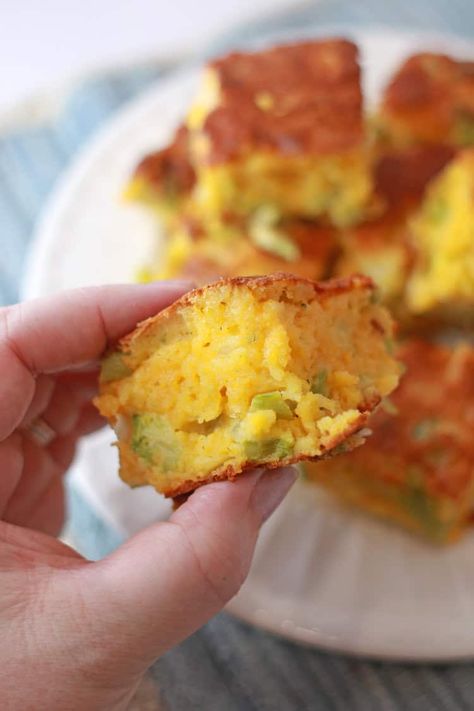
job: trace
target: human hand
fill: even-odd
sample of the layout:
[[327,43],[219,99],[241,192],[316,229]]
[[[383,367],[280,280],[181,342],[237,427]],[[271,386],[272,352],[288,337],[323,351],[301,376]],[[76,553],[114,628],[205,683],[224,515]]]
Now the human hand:
[[189,285],[166,283],[143,286],[114,286],[81,290],[0,310],[0,626],[0,697],[4,711],[69,711],[125,709],[144,672],[153,661],[212,617],[237,591],[246,576],[260,526],[285,495],[295,478],[294,470],[254,471],[235,482],[218,482],[199,489],[167,521],[150,526],[102,561],[91,563],[55,538],[64,521],[63,476],[72,459],[78,437],[104,424],[91,404],[97,381],[97,361],[106,346],[182,294]]

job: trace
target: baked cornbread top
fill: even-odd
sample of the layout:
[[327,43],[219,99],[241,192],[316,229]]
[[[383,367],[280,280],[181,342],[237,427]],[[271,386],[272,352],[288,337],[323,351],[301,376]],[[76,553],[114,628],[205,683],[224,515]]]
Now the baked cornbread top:
[[[147,331],[155,329],[157,323],[162,324],[172,318],[184,308],[190,306],[202,299],[203,295],[219,288],[224,287],[236,289],[241,288],[248,289],[258,299],[264,301],[272,299],[279,301],[293,303],[303,303],[315,300],[322,303],[340,294],[362,293],[370,295],[375,289],[373,281],[367,276],[355,274],[348,277],[317,282],[299,277],[289,273],[279,272],[261,276],[247,276],[222,279],[212,284],[205,285],[187,293],[156,315],[140,323],[135,330],[120,340],[118,345],[121,351],[129,351],[133,349],[136,343],[140,343]],[[374,327],[376,332],[381,330],[389,336],[393,336],[394,324],[388,312],[382,307],[377,306],[380,318],[384,320],[384,324],[378,324]]]
[[451,142],[457,145],[470,145],[474,143],[474,61],[458,61],[445,55],[429,53],[421,53],[412,56],[404,62],[387,87],[383,98],[381,112],[393,125],[394,132],[401,138],[430,142]]
[[202,93],[190,115],[190,127],[200,128],[210,143],[205,159],[208,164],[218,164],[230,161],[242,153],[259,150],[274,151],[286,155],[307,155],[335,153],[348,150],[359,145],[363,137],[362,112],[362,99],[357,47],[351,42],[338,38],[276,47],[263,51],[251,53],[233,53],[209,63]]
[[363,452],[355,452],[351,457],[370,467],[372,452],[379,463],[381,456],[399,463],[380,469],[380,477],[404,483],[408,466],[411,477],[421,476],[429,493],[451,497],[461,496],[472,481],[474,474],[474,440],[472,436],[474,429],[474,348],[466,343],[453,348],[416,340],[403,345],[398,355],[407,368],[398,388],[390,399],[397,410],[396,414],[381,410],[375,413],[371,422],[373,434]]

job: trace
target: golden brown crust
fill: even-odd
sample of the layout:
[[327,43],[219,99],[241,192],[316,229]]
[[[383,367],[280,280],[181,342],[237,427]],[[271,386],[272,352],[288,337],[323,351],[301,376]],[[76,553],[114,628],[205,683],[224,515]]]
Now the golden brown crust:
[[336,153],[360,146],[363,137],[362,102],[357,46],[346,40],[337,38],[276,47],[256,53],[234,53],[212,62],[210,66],[218,75],[220,90],[219,106],[208,115],[202,130],[211,142],[207,160],[210,165],[227,162],[248,151],[269,150],[287,156]]
[[148,187],[159,193],[170,195],[183,195],[190,192],[195,182],[195,173],[188,156],[188,129],[184,126],[180,126],[177,131],[170,145],[163,149],[146,155],[135,169],[133,177],[144,180]]
[[390,149],[383,151],[374,168],[374,179],[376,192],[383,200],[391,213],[405,214],[406,210],[416,207],[421,200],[428,184],[454,157],[455,151],[454,147],[443,145],[422,145],[398,149]]
[[174,315],[181,309],[191,305],[195,300],[211,289],[219,288],[223,286],[246,287],[255,291],[268,289],[281,283],[282,290],[285,286],[299,286],[307,289],[307,294],[324,300],[338,294],[349,292],[355,289],[375,289],[374,283],[369,277],[362,275],[354,275],[321,282],[317,282],[287,273],[275,273],[271,275],[239,277],[229,277],[221,279],[211,284],[199,287],[185,294],[164,310],[140,323],[135,330],[120,340],[118,346],[119,350],[125,352],[132,348],[135,340],[144,336],[148,330],[152,328],[161,321],[166,321]]
[[389,120],[393,119],[409,133],[413,139],[425,142],[443,143],[450,139],[455,122],[461,114],[474,118],[474,62],[457,61],[445,55],[430,53],[421,53],[412,56],[403,63],[386,88],[382,103],[381,114],[386,116]]
[[300,219],[289,222],[282,227],[283,231],[288,233],[289,237],[294,241],[300,250],[302,261],[316,261],[322,265],[323,272],[321,277],[312,276],[315,278],[324,278],[328,272],[337,255],[338,247],[337,234],[337,230],[331,227],[322,225],[314,221]]

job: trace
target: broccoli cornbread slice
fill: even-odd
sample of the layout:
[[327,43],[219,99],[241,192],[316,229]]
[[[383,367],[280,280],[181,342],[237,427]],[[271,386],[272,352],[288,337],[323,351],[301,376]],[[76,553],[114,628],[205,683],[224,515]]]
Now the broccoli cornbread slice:
[[465,344],[450,348],[419,341],[411,341],[404,345],[399,354],[407,369],[399,387],[390,399],[391,407],[380,407],[368,424],[374,432],[362,449],[325,462],[305,465],[309,480],[322,485],[344,501],[399,524],[437,543],[444,543],[457,539],[471,519],[474,501],[474,442],[472,436],[474,424],[474,347]]
[[368,153],[366,149],[357,46],[340,38],[273,47],[259,52],[233,53],[210,62],[204,72],[201,88],[188,116],[191,161],[196,171],[195,204],[199,214],[215,216],[231,211],[246,216],[262,206],[278,209],[282,215],[297,215],[310,218],[326,215],[334,225],[346,225],[359,221],[368,209],[372,190]]
[[[365,276],[319,283],[281,274],[264,277],[226,279],[193,291],[162,312],[138,326],[102,363],[100,394],[95,403],[117,432],[121,477],[131,485],[151,484],[166,496],[175,497],[209,481],[234,478],[247,468],[259,465],[271,467],[328,455],[343,441],[349,448],[364,441],[361,432],[372,409],[397,385],[400,367],[388,351],[393,325],[388,312],[373,300],[373,284]],[[113,381],[108,368],[117,373],[117,358],[131,372]]]
[[446,55],[430,53],[421,53],[409,57],[396,72],[385,90],[376,122],[382,139],[394,145],[402,145],[419,142],[424,143],[447,143],[457,146],[467,146],[474,145],[474,61],[459,61]]
[[411,233],[413,245],[418,254],[415,268],[408,284],[407,293],[408,306],[416,314],[435,313],[440,317],[449,321],[474,322],[474,149],[469,149],[458,154],[455,158],[431,184],[421,207],[411,223]]

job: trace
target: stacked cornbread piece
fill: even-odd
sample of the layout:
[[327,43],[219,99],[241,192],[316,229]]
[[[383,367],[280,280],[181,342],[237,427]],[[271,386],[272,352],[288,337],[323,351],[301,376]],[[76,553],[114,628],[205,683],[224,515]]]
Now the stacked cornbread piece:
[[373,277],[378,284],[387,303],[392,306],[406,330],[416,330],[428,326],[435,329],[443,322],[472,329],[474,325],[474,197],[474,62],[458,61],[443,55],[424,53],[411,56],[402,65],[388,84],[375,115],[371,119],[375,160],[374,179],[376,191],[384,203],[384,208],[378,218],[345,231],[343,238],[343,253],[335,271],[339,274],[361,271]]
[[439,544],[457,540],[473,518],[474,492],[474,450],[471,442],[474,423],[474,351],[472,340],[474,325],[474,62],[457,61],[446,56],[424,53],[408,58],[388,84],[375,119],[376,184],[387,205],[383,214],[373,222],[360,225],[345,234],[345,249],[338,266],[340,274],[357,269],[370,274],[378,281],[386,302],[396,311],[406,335],[396,352],[407,367],[402,383],[385,408],[374,415],[371,426],[374,432],[362,454],[342,457],[333,467],[328,461],[317,470],[312,464],[307,467],[308,478],[325,486],[343,500],[393,521]]
[[[169,146],[143,158],[127,186],[127,195],[155,212],[165,232],[164,252],[142,270],[141,279],[189,277],[202,286],[221,276],[231,278],[286,272],[310,280],[368,274],[378,286],[378,298],[394,312],[399,322],[399,342],[393,340],[386,325],[380,335],[407,368],[400,388],[368,422],[373,434],[364,447],[339,457],[307,465],[307,478],[329,489],[343,500],[394,521],[439,543],[456,539],[472,517],[474,501],[474,453],[468,436],[474,424],[474,203],[474,63],[426,52],[408,58],[388,83],[377,107],[364,110],[357,46],[338,38],[272,47],[259,52],[235,53],[208,63],[194,101]],[[310,391],[329,400],[339,397],[333,368],[315,363],[311,366],[324,375],[311,381]],[[151,480],[145,462],[137,474],[136,453],[121,443],[125,459],[121,469],[126,480]],[[271,427],[285,429],[280,388],[272,382]],[[253,417],[250,399],[238,415],[262,423],[261,413]],[[245,467],[245,447],[241,441],[233,459]],[[129,410],[126,431],[130,444],[134,413]],[[320,458],[313,442],[313,450],[300,458]],[[297,437],[292,444],[293,461],[300,445]],[[269,448],[267,461],[280,461]],[[116,403],[104,413],[113,419]],[[362,383],[365,375],[358,367],[357,377]],[[111,381],[109,394],[118,387]]]
[[306,277],[323,278],[330,272],[338,251],[336,227],[351,225],[365,218],[375,209],[369,152],[363,118],[357,49],[352,43],[338,39],[279,47],[256,53],[236,53],[210,63],[203,75],[200,89],[184,125],[179,128],[170,146],[142,160],[127,191],[129,197],[146,201],[162,216],[169,237],[164,260],[149,269],[149,277],[191,274],[203,284],[213,275],[249,275],[284,270]]
[[401,384],[388,403],[374,415],[370,424],[373,434],[362,449],[318,465],[308,464],[306,470],[309,480],[320,483],[343,500],[396,522],[438,543],[450,542],[458,538],[473,516],[474,484],[474,349],[466,343],[450,347],[419,340],[409,340],[400,347],[398,354],[407,369]]

